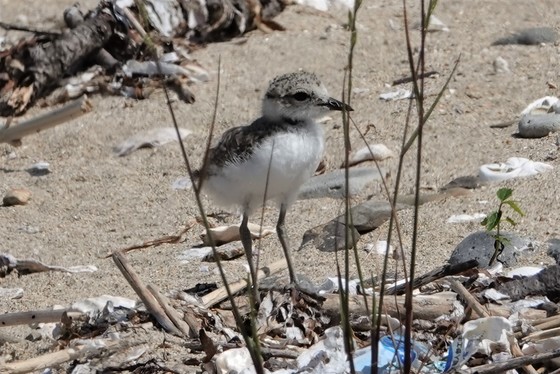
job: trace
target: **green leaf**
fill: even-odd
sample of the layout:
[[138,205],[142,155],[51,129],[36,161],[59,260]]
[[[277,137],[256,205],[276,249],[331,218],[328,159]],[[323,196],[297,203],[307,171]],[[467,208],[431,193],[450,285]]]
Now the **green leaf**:
[[517,202],[512,200],[508,200],[508,201],[503,202],[508,205],[516,212],[521,216],[523,217],[524,216],[524,212],[521,209],[517,204]]
[[516,226],[517,224],[512,218],[508,217],[507,216],[505,220],[510,224],[513,226]]
[[485,218],[486,222],[486,227],[487,231],[491,231],[496,227],[499,222],[500,216],[501,216],[498,211],[495,211]]
[[479,223],[483,226],[486,226],[488,222],[488,218],[486,217]]
[[495,235],[494,237],[496,242],[498,242],[502,247],[503,250],[503,246],[504,246],[510,243],[510,241],[507,237],[500,235]]
[[497,191],[497,195],[498,199],[502,202],[505,202],[508,198],[512,196],[513,190],[509,188],[501,188]]

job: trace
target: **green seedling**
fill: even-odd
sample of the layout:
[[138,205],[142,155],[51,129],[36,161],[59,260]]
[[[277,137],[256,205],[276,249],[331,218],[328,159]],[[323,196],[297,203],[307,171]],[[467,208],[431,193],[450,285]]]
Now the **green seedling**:
[[[492,266],[503,251],[505,246],[508,242],[507,238],[501,235],[501,223],[508,223],[514,227],[518,224],[510,217],[506,215],[504,219],[504,208],[507,204],[514,212],[523,217],[524,213],[519,206],[516,201],[512,200],[511,197],[513,193],[513,190],[509,188],[500,188],[496,194],[499,200],[499,205],[497,210],[490,213],[487,217],[482,220],[481,224],[486,227],[486,229],[494,238],[494,248],[495,250],[489,262],[489,266]],[[494,235],[492,233],[495,229]]]

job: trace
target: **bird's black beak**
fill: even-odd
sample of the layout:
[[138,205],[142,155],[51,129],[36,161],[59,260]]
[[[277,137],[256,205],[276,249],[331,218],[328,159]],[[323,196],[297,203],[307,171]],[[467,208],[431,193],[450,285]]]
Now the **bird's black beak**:
[[340,111],[353,111],[353,108],[346,104],[340,101],[333,98],[328,98],[325,102],[321,104],[321,105],[325,106],[331,110]]

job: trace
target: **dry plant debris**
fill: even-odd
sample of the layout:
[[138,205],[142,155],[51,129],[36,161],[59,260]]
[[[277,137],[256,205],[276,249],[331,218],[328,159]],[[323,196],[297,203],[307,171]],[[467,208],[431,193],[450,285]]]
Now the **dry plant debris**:
[[[271,20],[286,7],[283,1],[212,0],[197,3],[181,1],[149,2],[145,3],[129,1],[100,2],[97,8],[84,14],[77,4],[64,12],[64,20],[68,28],[61,33],[36,32],[37,30],[22,28],[34,34],[29,38],[22,40],[0,51],[0,115],[6,117],[17,116],[24,113],[36,102],[52,94],[45,102],[51,104],[62,102],[78,97],[85,93],[100,92],[134,97],[140,99],[147,97],[152,89],[160,85],[158,77],[168,77],[171,88],[179,94],[179,98],[189,103],[194,102],[194,96],[187,87],[191,83],[209,80],[207,72],[189,57],[189,51],[203,43],[228,40],[255,28],[268,32],[284,28]],[[20,26],[1,23],[1,28],[23,30]],[[154,61],[153,44],[157,50],[159,61]]]
[[[130,265],[123,252],[114,252],[113,258],[123,274],[143,302],[110,296],[80,301],[67,308],[4,314],[0,318],[0,327],[27,324],[41,328],[29,336],[38,342],[46,338],[58,342],[44,355],[25,360],[10,360],[8,356],[0,365],[0,372],[23,373],[46,368],[64,368],[70,372],[77,370],[152,370],[164,372],[181,372],[201,369],[218,373],[252,366],[224,289],[200,285],[190,290],[168,290],[169,298],[152,285],[146,285]],[[535,370],[544,363],[554,365],[549,359],[560,355],[555,336],[560,324],[557,307],[553,303],[558,297],[557,277],[548,277],[540,274],[553,272],[557,264],[534,275],[516,279],[475,269],[476,261],[463,264],[442,267],[418,278],[414,286],[418,291],[414,299],[415,338],[414,347],[416,369],[426,373],[441,372],[447,364],[457,373],[494,372],[503,368],[521,368]],[[287,265],[282,260],[264,268],[259,274],[262,283],[260,304],[256,306],[256,325],[266,368],[272,372],[291,373],[300,370],[316,374],[328,370],[346,370],[348,364],[341,342],[341,300],[339,294],[317,290],[314,297],[293,289],[286,292],[273,277]],[[349,300],[350,320],[357,349],[354,362],[369,361],[371,325],[371,303],[381,290],[374,288],[364,289],[359,286],[353,288]],[[379,351],[402,348],[400,344],[405,296],[393,296],[385,299],[382,332],[394,338],[380,340]],[[161,332],[162,328],[175,336],[166,338],[165,347],[183,351],[184,358],[179,362],[163,360],[161,354],[152,352],[147,337]],[[236,303],[244,319],[251,318],[250,303],[245,292],[247,281],[241,280],[230,284]],[[521,298],[515,291],[509,298],[504,289],[531,289],[532,297]],[[380,362],[385,362],[387,372],[397,372],[399,363],[380,355]],[[402,281],[384,292],[391,294],[400,293]],[[492,298],[494,289],[503,295],[498,299]],[[8,256],[3,256],[5,264],[13,263]],[[531,287],[536,282],[543,282],[543,287]]]

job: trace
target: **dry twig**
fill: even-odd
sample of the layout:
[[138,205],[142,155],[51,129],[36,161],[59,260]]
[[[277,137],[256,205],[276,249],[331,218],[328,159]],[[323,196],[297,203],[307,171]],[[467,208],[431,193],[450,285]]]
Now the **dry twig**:
[[13,143],[17,144],[22,138],[29,135],[58,125],[70,121],[92,110],[92,105],[85,95],[80,98],[60,108],[34,118],[15,125],[10,126],[0,127],[0,143]]

